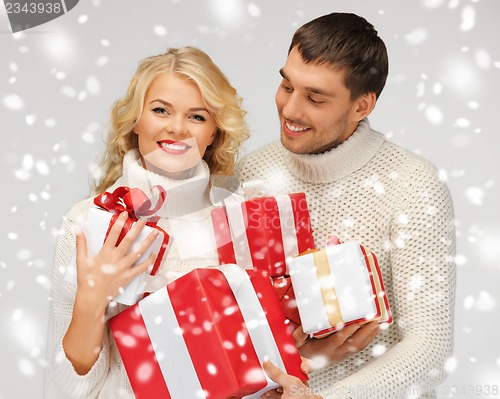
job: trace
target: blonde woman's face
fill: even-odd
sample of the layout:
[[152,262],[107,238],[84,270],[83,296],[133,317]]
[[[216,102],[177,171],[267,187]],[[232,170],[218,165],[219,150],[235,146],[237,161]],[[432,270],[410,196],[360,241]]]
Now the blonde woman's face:
[[145,99],[142,113],[133,131],[138,135],[139,151],[146,163],[168,173],[175,173],[187,170],[199,163],[205,153],[206,149],[213,141],[217,127],[214,118],[205,105],[198,86],[193,82],[177,74],[162,74],[154,79],[147,92]]

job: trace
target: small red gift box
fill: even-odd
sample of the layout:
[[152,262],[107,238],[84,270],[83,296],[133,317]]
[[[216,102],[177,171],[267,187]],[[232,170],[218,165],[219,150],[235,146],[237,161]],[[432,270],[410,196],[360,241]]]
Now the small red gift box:
[[300,369],[301,360],[291,335],[285,324],[285,319],[267,274],[262,271],[247,271],[235,265],[226,265],[219,268],[196,269],[176,280],[108,321],[136,397],[152,399],[156,398],[179,399],[192,398],[225,399],[231,397],[257,398],[277,385],[268,379],[262,368],[262,363],[267,357],[284,371],[303,380],[307,379]]
[[304,192],[294,194],[270,196],[226,204],[224,208],[215,208],[212,212],[212,220],[218,251],[220,264],[235,263],[246,269],[256,269],[268,271],[271,277],[286,276],[286,258],[303,252],[314,247],[314,242],[306,200]]
[[[145,218],[147,223],[134,242],[130,250],[134,250],[147,236],[154,229],[158,230],[159,234],[153,243],[134,264],[139,264],[145,261],[152,252],[157,254],[155,262],[148,272],[152,275],[156,273],[168,248],[170,237],[163,229],[156,225],[158,218],[154,215],[163,204],[166,196],[165,190],[160,186],[155,186],[160,196],[154,205],[145,193],[140,189],[121,186],[111,192],[104,192],[94,198],[94,203],[97,207],[91,208],[87,215],[83,228],[87,241],[88,256],[95,256],[99,253],[110,230],[121,212],[126,211],[129,216],[120,234],[117,244],[118,245],[126,234],[139,218]],[[146,277],[145,273],[138,276],[127,285],[120,294],[113,299],[115,302],[127,305],[134,305],[142,295]],[[73,284],[77,283],[76,258],[76,251],[72,257],[71,262],[65,276],[65,281]]]

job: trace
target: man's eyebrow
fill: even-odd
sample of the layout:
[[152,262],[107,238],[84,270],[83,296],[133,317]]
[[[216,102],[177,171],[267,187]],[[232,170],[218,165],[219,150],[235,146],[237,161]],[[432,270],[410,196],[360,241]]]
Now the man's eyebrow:
[[[324,96],[330,97],[334,97],[335,96],[331,93],[322,89],[321,89],[314,87],[306,87],[305,90],[309,92]],[[289,81],[290,81],[283,68],[282,68],[279,70],[279,74],[285,79]]]

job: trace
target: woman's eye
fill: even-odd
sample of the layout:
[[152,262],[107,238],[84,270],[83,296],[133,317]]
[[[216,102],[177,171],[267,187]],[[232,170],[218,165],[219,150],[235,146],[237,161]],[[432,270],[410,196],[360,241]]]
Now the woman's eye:
[[289,93],[293,92],[293,89],[290,87],[284,84],[282,84],[282,88],[287,92]]
[[204,116],[197,114],[196,114],[192,116],[192,118],[198,121],[206,121],[206,118]]
[[168,114],[167,110],[163,108],[159,107],[157,107],[153,109],[153,112],[159,114],[163,115]]

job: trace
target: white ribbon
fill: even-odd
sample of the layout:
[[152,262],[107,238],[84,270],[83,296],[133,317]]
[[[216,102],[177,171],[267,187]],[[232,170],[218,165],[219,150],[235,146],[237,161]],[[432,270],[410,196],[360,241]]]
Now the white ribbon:
[[308,254],[297,257],[288,259],[287,264],[290,275],[303,330],[307,334],[311,334],[331,327],[328,319],[317,273],[312,254]]
[[[262,307],[247,272],[237,265],[229,264],[220,269],[224,274],[234,294],[240,310],[244,319],[253,345],[261,364],[266,360],[269,360],[282,370],[286,370],[275,340]],[[259,398],[264,392],[276,388],[280,385],[269,379],[266,374],[266,379],[268,383],[266,387],[255,393],[244,397],[243,399],[250,399]]]
[[186,344],[184,340],[169,297],[166,287],[138,302],[139,307],[161,371],[169,392],[172,399],[199,398],[204,398],[203,390],[190,357]]
[[226,209],[230,231],[236,262],[239,266],[245,269],[252,269],[253,265],[252,258],[246,233],[247,221],[246,223],[241,204],[243,202],[235,199],[230,202],[226,201]]
[[263,180],[256,179],[252,180],[242,183],[242,189],[245,199],[259,198],[270,195],[270,187],[267,182]]
[[297,237],[297,233],[295,227],[295,219],[291,199],[288,195],[279,195],[275,197],[277,202],[280,218],[280,222],[285,259],[292,256],[295,256],[299,253]]

